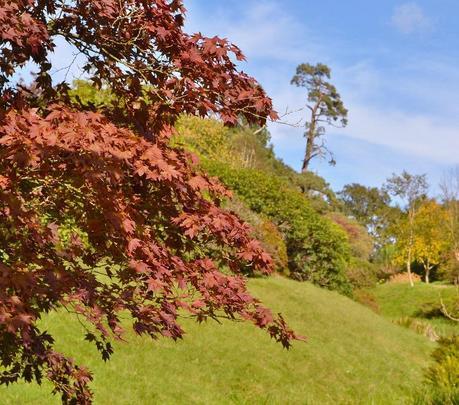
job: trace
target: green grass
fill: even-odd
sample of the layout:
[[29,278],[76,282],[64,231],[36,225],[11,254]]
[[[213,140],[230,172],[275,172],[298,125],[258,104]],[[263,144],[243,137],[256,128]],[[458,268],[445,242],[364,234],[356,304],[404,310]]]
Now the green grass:
[[[434,345],[423,337],[392,323],[363,306],[333,292],[278,277],[258,279],[250,281],[250,290],[276,311],[281,311],[295,330],[309,338],[307,343],[297,342],[290,351],[284,350],[264,333],[247,324],[225,322],[221,325],[213,323],[198,325],[190,321],[185,322],[188,333],[183,341],[176,343],[163,339],[156,342],[130,335],[128,343],[116,344],[116,353],[106,365],[99,358],[92,346],[82,342],[78,324],[60,315],[50,316],[46,321],[47,327],[58,336],[59,348],[71,353],[79,363],[89,366],[96,376],[93,385],[96,404],[263,404],[399,404],[408,403],[419,382]],[[59,404],[58,398],[49,394],[51,387],[22,384],[0,389],[0,404]]]
[[457,297],[457,289],[453,286],[436,283],[428,284],[419,282],[412,287],[407,283],[388,283],[377,286],[372,292],[375,296],[380,308],[381,314],[386,317],[393,320],[405,317],[410,317],[430,323],[440,335],[444,335],[459,334],[459,324],[443,317],[425,318],[419,313],[425,305],[429,303],[436,305],[440,304],[441,297],[445,301]]

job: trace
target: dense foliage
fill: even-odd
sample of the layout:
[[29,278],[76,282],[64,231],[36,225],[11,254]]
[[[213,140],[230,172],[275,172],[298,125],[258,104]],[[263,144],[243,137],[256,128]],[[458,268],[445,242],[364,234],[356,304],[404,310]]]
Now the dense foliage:
[[233,212],[252,227],[251,235],[259,241],[264,249],[273,259],[274,270],[279,274],[289,275],[287,248],[284,236],[275,223],[262,213],[257,213],[249,208],[244,202],[237,198],[234,194],[230,199],[226,200],[224,204],[225,209]]
[[439,342],[439,347],[432,353],[433,363],[426,372],[426,379],[425,389],[417,398],[416,403],[432,405],[454,405],[459,403],[459,335],[446,338],[442,338]]
[[349,248],[346,235],[338,226],[315,212],[301,193],[289,187],[288,183],[284,182],[280,179],[252,169],[236,169],[227,165],[213,161],[206,161],[202,164],[210,174],[217,176],[227,185],[238,194],[243,201],[254,211],[265,214],[275,222],[285,234],[289,261],[289,269],[292,277],[302,280],[307,280],[324,287],[350,293],[350,287],[344,273],[346,264],[349,258]]
[[388,192],[382,189],[375,187],[369,187],[356,183],[344,185],[343,190],[338,193],[339,199],[342,203],[344,213],[354,219],[367,228],[368,232],[371,234],[378,248],[382,247],[390,241],[391,236],[389,228],[393,222],[400,214],[400,209],[391,205],[392,201]]
[[321,177],[313,172],[299,173],[287,165],[274,154],[273,148],[270,144],[270,135],[266,128],[252,125],[242,122],[234,128],[224,127],[218,120],[204,120],[190,116],[181,116],[176,125],[178,134],[174,139],[174,143],[183,145],[186,149],[191,150],[199,155],[212,160],[217,160],[236,167],[255,169],[283,179],[289,183],[291,187],[301,192],[306,197],[313,208],[320,213],[325,213],[339,208],[339,204],[335,195],[326,181]]
[[[91,373],[54,349],[54,338],[39,328],[37,323],[44,313],[63,308],[81,318],[87,329],[86,340],[94,341],[106,360],[111,354],[110,335],[121,338],[120,313],[128,313],[135,331],[155,338],[160,335],[176,339],[184,335],[178,321],[180,311],[187,311],[199,320],[221,316],[250,320],[288,347],[294,335],[280,317],[276,318],[247,293],[244,279],[235,273],[249,268],[263,272],[270,272],[271,258],[250,236],[248,227],[235,216],[219,208],[227,193],[220,183],[194,172],[192,155],[169,145],[175,121],[182,112],[199,115],[217,114],[226,124],[234,124],[239,117],[262,125],[268,116],[275,117],[270,100],[254,79],[236,70],[234,59],[243,60],[240,50],[226,40],[186,34],[183,29],[184,7],[181,1],[99,0],[64,1],[0,0],[0,255],[0,382],[9,384],[20,379],[41,381],[45,375],[65,402],[87,404],[93,396],[89,388]],[[113,98],[110,103],[100,108],[82,103],[70,95],[68,82],[53,85],[50,75],[52,67],[50,56],[58,36],[63,38],[87,59],[84,70],[97,88],[104,82]],[[13,73],[31,62],[39,68],[35,80],[29,87],[14,82]]]

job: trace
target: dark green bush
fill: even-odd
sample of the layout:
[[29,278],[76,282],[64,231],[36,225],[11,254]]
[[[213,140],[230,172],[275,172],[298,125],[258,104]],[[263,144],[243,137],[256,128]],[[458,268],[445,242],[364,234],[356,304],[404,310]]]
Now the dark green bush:
[[453,284],[459,284],[459,262],[455,254],[451,253],[447,258],[444,264],[439,268],[438,273],[438,277],[442,280],[448,281]]
[[310,205],[305,197],[298,191],[294,189],[283,179],[257,170],[238,168],[214,160],[204,159],[202,164],[206,172],[218,177],[230,188],[235,191],[238,196],[251,210],[269,217],[285,235],[291,276],[295,279],[312,282],[320,286],[339,291],[346,294],[351,295],[351,286],[345,274],[345,269],[350,257],[350,250],[346,233],[337,225],[330,220],[319,215]]

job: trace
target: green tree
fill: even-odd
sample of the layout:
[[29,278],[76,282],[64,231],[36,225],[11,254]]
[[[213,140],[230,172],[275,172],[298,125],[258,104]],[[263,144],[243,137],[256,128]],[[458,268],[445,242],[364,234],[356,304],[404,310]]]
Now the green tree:
[[391,197],[387,191],[374,187],[368,187],[355,183],[344,186],[342,191],[338,193],[339,198],[343,205],[343,209],[346,214],[353,218],[366,227],[368,231],[373,237],[378,248],[388,243],[391,237],[388,230],[390,226],[400,214],[400,210],[395,207],[391,206]]
[[290,83],[307,89],[307,103],[306,107],[310,110],[310,119],[305,125],[306,130],[305,135],[307,141],[305,154],[302,167],[302,172],[307,172],[312,159],[316,157],[321,157],[330,156],[330,164],[335,164],[333,154],[329,151],[323,138],[325,134],[325,125],[329,125],[343,127],[347,126],[347,117],[348,111],[345,107],[337,90],[329,81],[331,77],[331,70],[327,65],[320,63],[315,65],[307,64],[302,64],[297,67],[296,72]]
[[420,204],[425,197],[428,190],[428,185],[426,175],[412,175],[405,171],[398,175],[394,174],[386,182],[384,189],[389,193],[405,202],[406,216],[406,233],[400,231],[398,236],[402,238],[404,246],[406,268],[409,275],[411,286],[415,286],[412,277],[411,266],[413,259],[413,249],[415,234],[415,216]]

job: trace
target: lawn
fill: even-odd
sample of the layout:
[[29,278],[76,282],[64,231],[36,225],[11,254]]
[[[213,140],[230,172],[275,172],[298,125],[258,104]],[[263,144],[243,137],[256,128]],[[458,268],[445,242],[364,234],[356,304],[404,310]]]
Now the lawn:
[[[56,334],[60,348],[72,354],[79,363],[89,366],[95,377],[93,385],[96,404],[277,404],[408,404],[412,394],[417,388],[434,345],[422,336],[392,323],[363,306],[333,292],[323,290],[306,283],[300,283],[278,277],[250,281],[250,290],[276,311],[282,312],[295,330],[308,337],[307,343],[297,342],[290,351],[284,350],[263,332],[250,325],[226,322],[198,325],[188,319],[185,323],[188,334],[183,341],[176,343],[163,339],[155,342],[129,334],[127,343],[116,344],[116,353],[106,365],[99,358],[92,346],[83,342],[78,323],[61,314],[55,314],[45,320],[48,329]],[[0,387],[0,404],[59,404],[59,399],[50,395],[50,387],[20,384],[8,388]]]
[[412,317],[430,323],[440,335],[444,335],[459,334],[459,324],[442,317],[429,317],[424,313],[426,308],[439,305],[442,299],[445,301],[453,299],[457,296],[457,291],[454,286],[437,283],[427,284],[419,282],[412,287],[407,283],[388,283],[377,286],[372,292],[375,296],[380,308],[381,314],[386,317],[393,320],[399,319],[403,317]]

